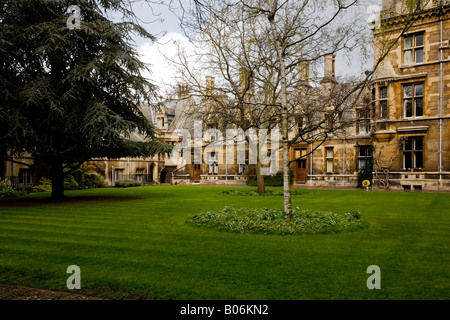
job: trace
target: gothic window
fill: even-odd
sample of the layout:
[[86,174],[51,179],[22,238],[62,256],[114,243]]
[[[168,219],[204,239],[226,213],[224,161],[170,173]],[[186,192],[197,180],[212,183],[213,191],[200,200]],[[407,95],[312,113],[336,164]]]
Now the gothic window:
[[422,169],[424,165],[423,159],[424,149],[423,137],[410,137],[405,140],[403,150],[403,170],[418,169]]
[[370,110],[367,108],[363,108],[365,109],[360,109],[356,112],[358,112],[358,130],[359,134],[365,134],[369,133],[370,129]]
[[379,101],[380,99],[380,104],[379,109],[380,107],[379,114],[380,119],[387,119],[388,117],[388,92],[387,87],[380,87],[380,94]]
[[409,84],[403,86],[404,92],[403,96],[404,104],[404,118],[423,117],[423,111],[424,89],[424,84]]
[[218,172],[218,153],[216,152],[211,152],[210,151],[208,160],[209,168],[209,174],[217,174]]
[[372,147],[370,146],[362,146],[359,148],[358,155],[358,169],[361,170],[371,165],[373,160],[373,154]]
[[420,34],[409,35],[404,37],[404,65],[410,65],[419,64],[424,62],[424,33],[418,33]]
[[333,173],[334,167],[334,151],[333,147],[330,147],[326,148],[326,172],[329,173]]

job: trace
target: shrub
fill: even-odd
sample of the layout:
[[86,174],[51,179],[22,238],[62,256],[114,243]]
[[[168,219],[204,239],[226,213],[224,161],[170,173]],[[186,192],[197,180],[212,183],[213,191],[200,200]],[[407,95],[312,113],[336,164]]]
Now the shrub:
[[11,181],[7,179],[3,179],[1,180],[0,181],[0,191],[9,190],[13,189]]
[[80,189],[84,189],[101,188],[105,186],[104,178],[102,176],[95,174],[87,174],[89,175],[85,175],[84,179],[82,179],[79,185]]
[[[264,182],[265,186],[280,187],[284,185],[283,179],[283,172],[279,172],[272,176],[264,176]],[[257,186],[257,180],[253,180],[246,183],[250,186]],[[294,174],[291,170],[289,173],[291,183],[293,182],[293,178]]]
[[301,209],[297,207],[293,211],[293,220],[285,220],[283,210],[275,209],[235,209],[230,207],[226,207],[220,211],[215,211],[198,214],[186,221],[186,223],[199,227],[210,228],[220,231],[226,231],[243,233],[248,232],[269,234],[288,235],[312,234],[323,233],[339,233],[345,231],[354,231],[364,229],[369,225],[362,220],[359,211],[354,211],[349,213],[341,214],[336,213]]
[[37,192],[51,192],[52,190],[52,181],[46,178],[41,178],[39,185],[33,187],[32,190],[32,191]]
[[74,177],[71,175],[69,175],[65,177],[64,182],[64,190],[77,190],[79,187],[78,183],[76,182]]
[[1,191],[0,192],[0,198],[9,198],[25,196],[28,193],[24,190],[23,190],[5,189]]
[[142,186],[142,184],[141,182],[129,179],[124,179],[126,180],[119,180],[115,181],[115,187],[119,187],[124,188],[133,187]]
[[363,181],[367,180],[371,183],[369,184],[372,185],[373,175],[373,165],[369,165],[358,171],[357,182],[357,187],[359,188],[363,188],[362,184],[363,182]]

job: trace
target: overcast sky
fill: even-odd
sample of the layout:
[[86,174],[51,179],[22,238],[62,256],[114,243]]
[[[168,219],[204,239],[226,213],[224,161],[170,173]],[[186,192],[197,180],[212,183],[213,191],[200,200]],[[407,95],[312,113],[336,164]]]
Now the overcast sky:
[[[141,60],[151,65],[152,74],[147,76],[157,85],[161,88],[163,92],[168,89],[167,84],[176,84],[174,79],[175,71],[169,65],[161,53],[171,56],[175,55],[176,49],[174,41],[182,42],[188,46],[189,42],[180,26],[179,19],[173,11],[168,9],[168,3],[178,3],[179,0],[164,0],[162,4],[152,4],[150,9],[148,4],[143,1],[137,2],[134,6],[137,15],[142,20],[141,25],[152,34],[156,36],[157,41],[153,42],[139,37],[135,37],[136,47],[141,56]],[[371,68],[373,63],[372,59],[362,62],[358,53],[342,53],[337,56],[336,61],[336,73],[338,77],[342,77],[350,75],[358,75]],[[359,13],[368,19],[371,13],[366,10],[371,6],[376,5],[381,7],[381,0],[362,0],[365,12]],[[185,5],[188,5],[189,0],[182,0]],[[348,54],[350,58],[345,58]],[[367,33],[370,34],[369,28]]]

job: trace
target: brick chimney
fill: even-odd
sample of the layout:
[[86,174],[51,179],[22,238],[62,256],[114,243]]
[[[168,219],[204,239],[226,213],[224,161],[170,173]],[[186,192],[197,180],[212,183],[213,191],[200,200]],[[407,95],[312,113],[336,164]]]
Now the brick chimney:
[[310,62],[308,61],[304,61],[300,63],[299,63],[298,67],[299,81],[299,86],[310,86],[309,79],[310,81]]
[[206,76],[206,93],[209,95],[213,94],[215,90],[215,78],[211,76]]
[[335,76],[335,55],[333,54],[328,54],[325,56],[324,63],[324,77],[321,82],[322,85],[325,86],[331,85],[336,83],[337,82]]
[[254,95],[255,91],[255,81],[249,70],[245,68],[240,68],[239,72],[240,76],[240,91],[243,92],[247,89],[246,94],[251,96]]
[[188,85],[186,84],[179,84],[178,87],[178,99],[184,99],[188,97],[189,97],[190,91],[190,89]]

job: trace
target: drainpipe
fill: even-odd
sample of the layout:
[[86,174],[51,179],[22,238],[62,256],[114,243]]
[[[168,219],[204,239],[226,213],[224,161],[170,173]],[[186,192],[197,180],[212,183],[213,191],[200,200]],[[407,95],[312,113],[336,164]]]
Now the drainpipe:
[[149,184],[148,177],[149,179],[149,163],[147,159],[146,164],[146,174],[147,172],[146,179],[146,183]]
[[313,179],[312,174],[313,176],[313,145],[311,142],[310,147],[310,170],[311,180]]
[[440,67],[439,72],[440,76],[439,109],[439,170],[440,176],[439,174],[440,185],[442,181],[442,152],[443,154],[442,145],[442,135],[443,119],[442,121],[443,113],[443,58],[443,22],[442,17],[441,15],[440,22]]
[[346,140],[344,137],[343,142],[343,178],[342,176],[343,180],[342,181],[344,186],[344,181],[346,173]]
[[[228,184],[228,139],[226,139],[226,152],[225,156],[226,164],[226,184]],[[222,150],[223,152],[223,149]]]

